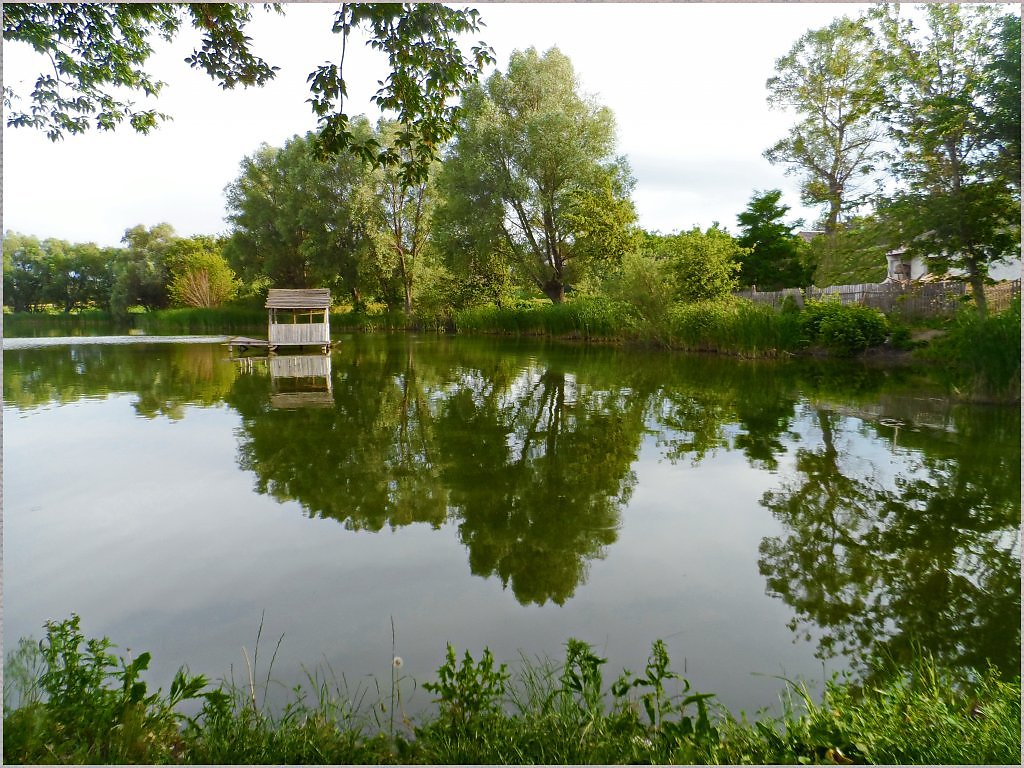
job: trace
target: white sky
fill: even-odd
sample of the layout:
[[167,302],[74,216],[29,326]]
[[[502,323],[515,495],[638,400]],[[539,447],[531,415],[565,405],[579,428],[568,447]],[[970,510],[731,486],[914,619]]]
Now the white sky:
[[[558,47],[572,60],[584,89],[613,110],[618,124],[619,153],[628,157],[637,181],[634,198],[643,228],[668,232],[719,222],[735,233],[736,219],[755,191],[780,188],[793,216],[813,220],[816,212],[800,207],[796,179],[769,164],[760,154],[786,132],[793,117],[767,108],[765,82],[774,72],[773,65],[806,30],[823,26],[836,16],[858,14],[865,5],[803,3],[476,4],[487,26],[479,36],[494,48],[502,72],[513,49]],[[289,4],[284,18],[256,8],[249,32],[256,53],[281,69],[267,87],[225,91],[183,62],[198,36],[191,30],[157,49],[147,69],[168,84],[154,106],[175,118],[144,137],[124,126],[114,132],[91,132],[53,144],[37,131],[3,128],[3,230],[115,246],[127,228],[167,221],[182,235],[226,232],[223,188],[237,176],[240,160],[264,142],[279,146],[289,137],[315,128],[305,77],[320,63],[339,58],[340,36],[329,33],[335,3]],[[368,100],[386,71],[386,58],[352,37],[346,54],[345,75],[350,84],[346,112],[377,117]],[[31,84],[45,61],[23,44],[3,44],[4,85]]]

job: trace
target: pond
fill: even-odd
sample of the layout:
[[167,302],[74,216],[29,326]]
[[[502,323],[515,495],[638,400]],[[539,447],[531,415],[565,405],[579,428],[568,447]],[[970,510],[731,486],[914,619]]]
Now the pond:
[[[1020,668],[1020,408],[954,404],[919,370],[819,361],[747,361],[615,348],[506,340],[405,335],[346,335],[330,357],[232,360],[219,339],[4,340],[4,645],[10,650],[20,636],[42,637],[42,623],[79,613],[87,635],[109,635],[122,649],[153,652],[151,684],[167,686],[177,666],[243,683],[260,633],[255,676],[272,678],[272,700],[311,675],[327,675],[373,697],[390,686],[392,652],[404,658],[401,674],[421,682],[432,679],[449,643],[515,665],[521,656],[562,658],[570,636],[589,642],[608,660],[606,683],[624,668],[642,672],[653,640],[665,639],[675,670],[735,712],[777,706],[783,678],[809,680],[814,691],[834,672],[865,674],[875,653],[901,659],[926,651],[953,668],[993,663],[1010,675]],[[420,688],[406,702],[413,711],[431,698]]]

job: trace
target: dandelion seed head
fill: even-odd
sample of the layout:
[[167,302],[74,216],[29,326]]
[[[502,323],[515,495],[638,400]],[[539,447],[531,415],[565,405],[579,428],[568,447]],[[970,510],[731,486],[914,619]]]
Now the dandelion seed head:
[[400,668],[404,665],[403,659],[399,656],[395,656],[392,663],[394,668]]

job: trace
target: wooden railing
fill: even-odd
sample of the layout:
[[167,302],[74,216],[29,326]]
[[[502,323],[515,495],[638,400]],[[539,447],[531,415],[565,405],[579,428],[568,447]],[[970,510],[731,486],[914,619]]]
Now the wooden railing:
[[291,323],[287,324],[270,324],[269,329],[269,345],[325,345],[330,343],[329,330],[329,325],[325,323]]

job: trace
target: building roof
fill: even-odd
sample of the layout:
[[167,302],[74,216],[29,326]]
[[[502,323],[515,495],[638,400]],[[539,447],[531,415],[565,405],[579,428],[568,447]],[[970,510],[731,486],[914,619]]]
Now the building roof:
[[269,289],[265,307],[269,309],[324,309],[331,307],[330,289]]

